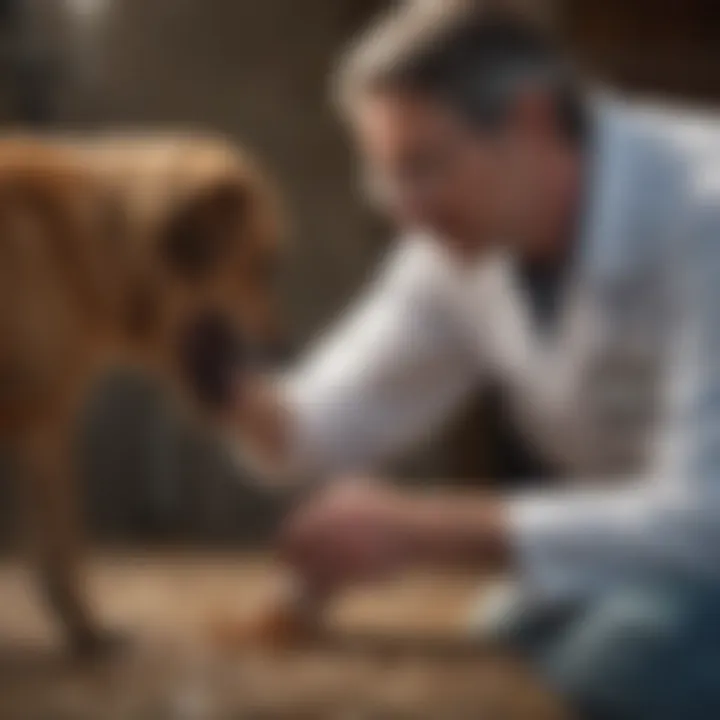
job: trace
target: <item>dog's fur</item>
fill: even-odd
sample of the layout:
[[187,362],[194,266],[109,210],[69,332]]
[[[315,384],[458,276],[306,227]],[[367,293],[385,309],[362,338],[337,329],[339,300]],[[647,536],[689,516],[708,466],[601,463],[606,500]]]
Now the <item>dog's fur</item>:
[[81,565],[82,531],[73,437],[77,418],[99,374],[120,361],[136,362],[167,380],[191,400],[179,355],[184,333],[204,314],[211,313],[254,341],[272,336],[271,270],[277,250],[276,210],[270,194],[255,169],[235,148],[219,141],[189,137],[123,138],[77,142],[13,139],[0,144],[0,438],[17,457],[24,504],[29,510],[29,526],[44,592],[63,622],[74,648],[88,652],[104,647],[107,639],[92,613],[83,582]]

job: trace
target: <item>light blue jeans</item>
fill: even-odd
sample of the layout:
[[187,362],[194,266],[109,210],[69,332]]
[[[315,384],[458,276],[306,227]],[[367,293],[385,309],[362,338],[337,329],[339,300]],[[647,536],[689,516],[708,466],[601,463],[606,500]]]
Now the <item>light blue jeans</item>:
[[494,639],[517,650],[534,665],[542,677],[559,693],[582,720],[713,720],[720,717],[720,586],[680,580],[644,583],[611,592],[593,601],[549,612],[529,604],[514,603],[492,630]]

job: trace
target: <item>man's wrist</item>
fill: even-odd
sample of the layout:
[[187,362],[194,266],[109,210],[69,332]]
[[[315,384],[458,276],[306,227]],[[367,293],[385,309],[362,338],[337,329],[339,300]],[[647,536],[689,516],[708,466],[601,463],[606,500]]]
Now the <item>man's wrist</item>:
[[509,523],[505,503],[498,497],[462,497],[407,495],[398,499],[395,510],[395,522],[407,563],[413,565],[428,564],[455,565],[494,570],[504,569],[511,563],[512,559]]

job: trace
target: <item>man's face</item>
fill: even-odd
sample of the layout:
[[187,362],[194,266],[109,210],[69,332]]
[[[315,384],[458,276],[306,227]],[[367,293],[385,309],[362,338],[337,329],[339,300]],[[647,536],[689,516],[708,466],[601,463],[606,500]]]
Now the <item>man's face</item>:
[[455,113],[430,99],[407,93],[388,93],[367,97],[359,104],[355,118],[355,126],[366,168],[368,189],[402,228],[427,230],[440,238],[462,256],[475,256],[496,238],[503,214],[502,168],[500,147],[491,139],[475,132]]

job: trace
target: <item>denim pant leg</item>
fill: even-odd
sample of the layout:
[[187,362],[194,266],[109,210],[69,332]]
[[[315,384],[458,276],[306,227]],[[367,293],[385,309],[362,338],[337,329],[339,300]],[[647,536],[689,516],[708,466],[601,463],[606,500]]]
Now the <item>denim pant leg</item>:
[[560,632],[536,658],[539,671],[584,720],[712,720],[720,717],[720,587],[678,581],[647,584],[614,592],[586,607],[582,614]]
[[484,642],[513,653],[532,662],[537,662],[579,616],[584,610],[586,603],[582,602],[549,603],[526,593],[519,585],[510,584],[505,586],[497,587],[490,597],[485,591],[472,611],[469,621],[469,631]]

